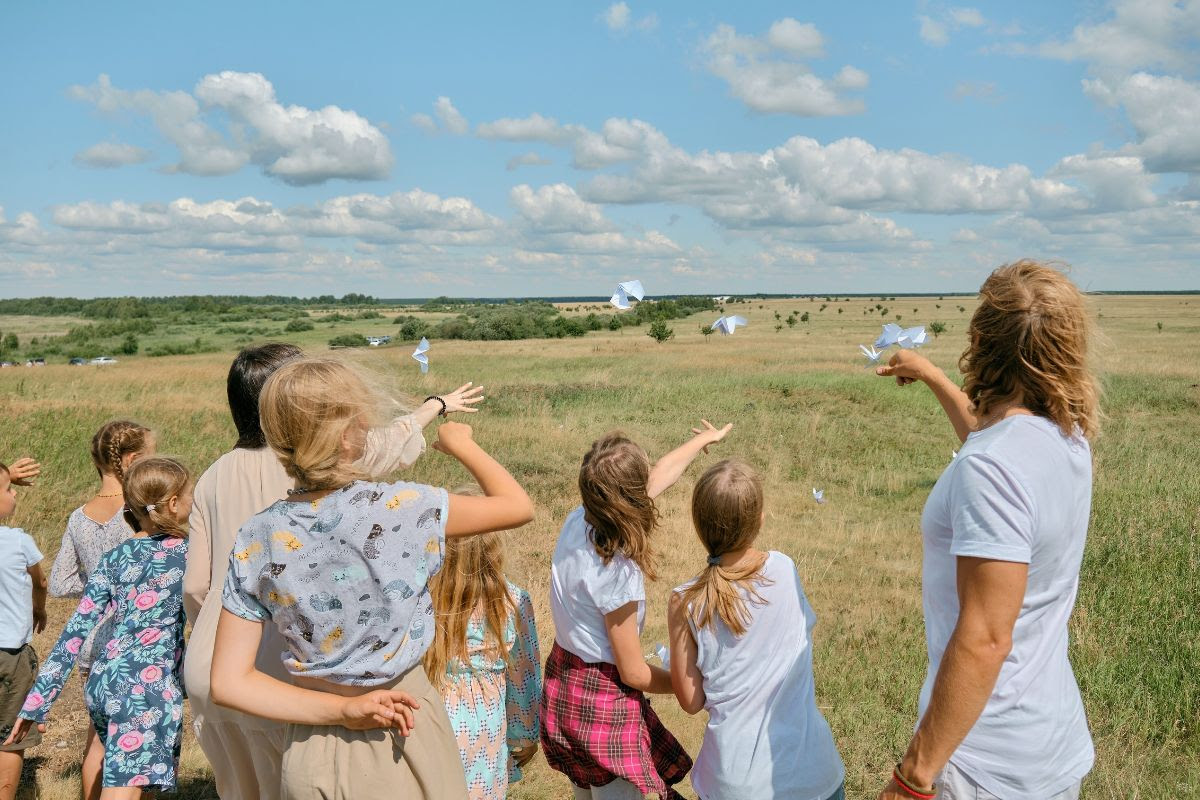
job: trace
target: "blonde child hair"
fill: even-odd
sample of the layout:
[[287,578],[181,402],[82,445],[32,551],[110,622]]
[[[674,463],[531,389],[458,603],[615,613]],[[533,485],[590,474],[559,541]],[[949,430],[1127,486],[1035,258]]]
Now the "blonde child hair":
[[713,465],[698,480],[693,491],[691,513],[696,533],[708,552],[708,566],[683,593],[684,605],[690,608],[691,621],[699,628],[712,626],[719,617],[736,637],[744,635],[751,618],[746,599],[738,590],[744,588],[752,601],[761,600],[755,585],[761,585],[762,560],[740,566],[726,567],[720,564],[720,555],[749,548],[759,534],[762,524],[764,501],[761,479],[755,470],[744,462],[728,459]]
[[181,539],[186,539],[188,534],[188,520],[186,515],[179,517],[172,515],[168,509],[170,499],[185,497],[190,487],[190,473],[180,462],[172,458],[155,456],[139,459],[131,464],[124,477],[123,486],[126,505],[124,513],[126,521],[133,530],[166,534]]
[[658,509],[646,489],[650,473],[649,457],[641,447],[620,432],[612,432],[595,441],[583,459],[578,478],[578,484],[587,523],[590,527],[593,545],[606,564],[619,552],[634,562],[650,580],[657,579],[656,554],[651,542],[651,536],[659,521]]
[[980,301],[969,326],[970,343],[960,358],[959,367],[964,379],[963,390],[974,405],[976,417],[986,417],[993,408],[1019,393],[1029,411],[1054,421],[1065,435],[1071,435],[1077,427],[1089,439],[1097,433],[1100,425],[1099,388],[1089,366],[1089,346],[1094,330],[1083,294],[1062,272],[1035,260],[1025,259],[997,268],[981,286]]

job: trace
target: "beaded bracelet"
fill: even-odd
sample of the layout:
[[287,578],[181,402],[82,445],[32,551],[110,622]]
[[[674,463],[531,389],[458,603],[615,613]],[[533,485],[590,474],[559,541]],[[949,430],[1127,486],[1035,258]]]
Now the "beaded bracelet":
[[936,786],[930,787],[931,791],[925,791],[911,784],[903,775],[901,771],[901,766],[898,762],[893,772],[893,779],[901,790],[910,796],[919,800],[935,800],[936,796]]
[[425,398],[424,402],[428,402],[431,400],[437,400],[441,405],[441,409],[437,415],[443,417],[447,415],[447,405],[444,399],[438,396],[430,396]]

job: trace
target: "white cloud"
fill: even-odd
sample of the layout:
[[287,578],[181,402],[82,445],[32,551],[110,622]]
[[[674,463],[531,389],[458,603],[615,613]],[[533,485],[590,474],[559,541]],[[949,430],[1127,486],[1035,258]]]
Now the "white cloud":
[[1084,80],[1084,91],[1092,98],[1106,105],[1123,108],[1135,132],[1137,141],[1121,150],[1141,157],[1152,172],[1200,172],[1200,85],[1177,77],[1155,75],[1139,72],[1119,79]]
[[658,16],[654,13],[650,13],[637,20],[634,19],[630,6],[624,0],[611,4],[601,13],[600,18],[610,31],[617,33],[625,33],[632,29],[636,29],[644,32],[654,30],[658,24]]
[[614,3],[608,7],[602,16],[603,20],[610,30],[615,31],[620,31],[624,30],[629,26],[631,14],[630,8],[627,3],[622,1]]
[[77,165],[98,168],[112,168],[148,162],[153,156],[150,151],[133,145],[115,142],[101,142],[81,151],[74,156],[73,160]]
[[527,184],[516,185],[510,192],[510,198],[523,220],[532,228],[540,232],[553,233],[569,232],[587,234],[611,231],[616,227],[604,215],[600,207],[579,197],[573,188],[563,183],[543,186],[535,190]]
[[438,129],[436,121],[428,114],[419,112],[414,114],[410,117],[411,121],[414,125],[427,133],[436,133]]
[[1187,70],[1196,67],[1198,54],[1195,44],[1200,35],[1200,0],[1117,0],[1111,5],[1112,17],[1099,22],[1078,25],[1066,41],[1049,40],[1020,50],[1055,59],[1086,62],[1098,69],[1113,69],[1124,71],[1153,67],[1175,70]]
[[866,108],[861,100],[842,96],[843,90],[865,88],[868,79],[864,71],[846,65],[833,80],[818,77],[800,58],[819,57],[823,52],[823,38],[815,26],[787,18],[774,22],[765,38],[739,34],[731,25],[720,24],[702,45],[709,71],[727,83],[732,94],[753,110],[768,113],[786,113],[804,116],[830,116],[860,113]]
[[919,36],[924,42],[933,46],[941,47],[948,43],[949,37],[946,25],[925,15],[921,15],[917,17],[920,24],[919,31]]
[[1000,102],[1001,98],[996,82],[982,82],[961,80],[956,82],[951,92],[952,99],[959,100],[970,98],[992,103]]
[[560,126],[557,120],[535,113],[526,118],[505,118],[477,125],[476,134],[482,138],[511,141],[541,141],[553,144],[559,144],[572,138],[570,132]]
[[1140,158],[1128,156],[1106,156],[1073,155],[1062,159],[1048,174],[1054,177],[1074,180],[1086,187],[1092,197],[1091,208],[1096,211],[1131,210],[1157,205],[1158,199],[1153,189],[1155,176],[1146,173]]
[[[109,113],[124,110],[150,115],[159,131],[178,148],[180,158],[171,169],[196,175],[222,175],[236,172],[250,162],[260,167],[264,173],[294,185],[316,184],[335,178],[366,180],[387,177],[394,160],[383,132],[359,115],[332,105],[316,110],[278,103],[272,84],[261,74],[226,71],[202,77],[192,93],[180,91],[124,90],[114,87],[107,75],[101,75],[93,86],[72,86],[68,94]],[[207,121],[205,111],[220,111],[229,118],[234,136],[226,136]]]
[[459,135],[467,133],[469,125],[466,119],[453,105],[449,97],[439,96],[435,103],[435,112],[444,127],[452,133]]
[[987,20],[984,16],[978,9],[970,7],[958,7],[950,9],[949,14],[951,19],[956,25],[964,27],[981,27],[987,24]]
[[552,160],[545,157],[535,152],[528,152],[509,159],[505,166],[508,171],[513,171],[522,166],[545,166],[553,163]]

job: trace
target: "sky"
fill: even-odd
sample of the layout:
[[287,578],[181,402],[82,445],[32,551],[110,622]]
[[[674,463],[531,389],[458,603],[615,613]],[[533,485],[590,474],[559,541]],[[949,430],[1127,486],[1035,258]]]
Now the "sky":
[[260,2],[6,3],[0,11],[0,297],[198,294],[370,294],[378,297],[610,295],[617,281],[639,278],[653,294],[951,292],[975,290],[993,267],[1025,256],[1064,263],[1088,290],[1200,290],[1200,0],[1117,0],[1113,2],[879,3],[546,2],[441,4]]

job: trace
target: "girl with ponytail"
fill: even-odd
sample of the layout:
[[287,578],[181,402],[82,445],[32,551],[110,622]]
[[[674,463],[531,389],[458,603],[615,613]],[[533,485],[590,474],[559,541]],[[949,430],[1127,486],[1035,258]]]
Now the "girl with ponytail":
[[710,716],[701,749],[690,775],[693,787],[703,800],[738,800],[751,797],[764,800],[842,800],[844,768],[829,728],[815,703],[812,661],[812,631],[816,621],[791,558],[779,552],[754,548],[764,520],[762,483],[755,470],[740,461],[726,460],[711,467],[696,484],[692,500],[693,525],[708,554],[706,567],[697,577],[674,590],[669,602],[670,682],[681,707],[691,715],[706,709]]

